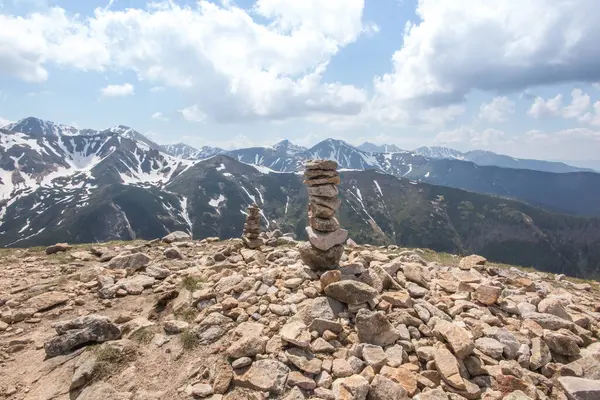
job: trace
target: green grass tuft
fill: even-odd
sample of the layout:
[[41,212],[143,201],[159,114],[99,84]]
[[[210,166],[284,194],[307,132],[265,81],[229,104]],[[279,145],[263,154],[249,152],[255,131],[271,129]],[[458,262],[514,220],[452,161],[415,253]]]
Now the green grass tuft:
[[194,276],[190,275],[185,277],[184,277],[181,283],[181,286],[186,289],[190,291],[193,291],[201,287],[202,283],[204,283],[205,279],[199,276]]
[[182,332],[179,336],[179,338],[181,342],[184,349],[188,350],[197,347],[199,344],[199,338],[197,334],[197,333],[190,329],[187,330]]

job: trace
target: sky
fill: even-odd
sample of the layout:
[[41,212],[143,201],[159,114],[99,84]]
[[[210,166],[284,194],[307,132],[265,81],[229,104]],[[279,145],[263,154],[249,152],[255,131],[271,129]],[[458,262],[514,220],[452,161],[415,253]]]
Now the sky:
[[31,116],[84,128],[101,129],[120,124],[129,126],[162,144],[184,142],[194,146],[216,146],[228,149],[272,144],[284,138],[308,147],[330,136],[356,145],[365,142],[394,144],[408,150],[424,145],[441,145],[463,150],[484,149],[519,157],[558,160],[600,160],[600,45],[600,3],[596,0],[350,0],[152,0],[0,0],[0,124]]

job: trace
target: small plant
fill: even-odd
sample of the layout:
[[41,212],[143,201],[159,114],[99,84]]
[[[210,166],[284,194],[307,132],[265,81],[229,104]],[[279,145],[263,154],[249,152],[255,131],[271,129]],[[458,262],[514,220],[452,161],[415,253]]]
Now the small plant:
[[184,277],[181,284],[183,288],[184,288],[190,291],[194,291],[194,290],[198,289],[205,280],[202,277],[189,275],[189,276]]
[[155,335],[155,331],[154,331],[153,327],[147,326],[149,327],[144,327],[139,329],[136,331],[130,336],[131,340],[137,341],[138,342],[142,344],[148,344],[151,342]]
[[115,374],[118,371],[122,370],[124,365],[135,358],[135,353],[134,349],[120,348],[109,345],[102,345],[95,347],[94,354],[96,361],[93,374],[94,380],[101,380],[108,376]]
[[197,333],[190,329],[189,329],[182,332],[179,337],[180,340],[184,349],[188,350],[197,347],[199,344],[199,338],[197,334]]
[[198,314],[198,310],[192,307],[186,307],[182,309],[175,313],[176,316],[185,321],[189,323],[193,322],[197,316]]

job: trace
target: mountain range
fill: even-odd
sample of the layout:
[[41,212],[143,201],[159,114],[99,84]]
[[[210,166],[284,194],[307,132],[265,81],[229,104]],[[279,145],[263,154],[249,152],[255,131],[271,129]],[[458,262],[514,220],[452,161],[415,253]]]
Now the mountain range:
[[263,229],[278,227],[305,239],[307,193],[300,173],[307,158],[335,158],[342,172],[340,221],[357,241],[375,244],[398,244],[463,254],[475,252],[497,261],[538,267],[545,270],[586,277],[600,276],[600,174],[589,172],[558,173],[477,165],[472,161],[428,156],[406,151],[387,153],[368,152],[338,140],[328,139],[308,149],[283,141],[271,147],[259,147],[227,151],[211,148],[195,149],[184,144],[160,146],[129,127],[119,126],[103,130],[79,129],[29,117],[0,129],[0,246],[25,246],[53,244],[58,241],[87,242],[140,238],[151,239],[175,230],[189,231],[196,237],[218,236],[224,239],[241,235],[247,205],[255,201],[261,208]]

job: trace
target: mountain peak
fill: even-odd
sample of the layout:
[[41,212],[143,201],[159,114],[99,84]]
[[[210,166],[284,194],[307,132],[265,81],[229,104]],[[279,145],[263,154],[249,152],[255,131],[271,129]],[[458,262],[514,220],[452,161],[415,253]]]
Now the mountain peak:
[[412,151],[415,153],[429,158],[442,159],[454,159],[465,160],[465,155],[461,152],[451,148],[440,146],[422,146]]
[[374,153],[397,153],[405,151],[394,144],[385,144],[379,145],[369,142],[365,142],[356,148],[367,152]]
[[272,146],[276,150],[284,150],[293,152],[297,152],[305,150],[305,148],[301,146],[297,145],[294,144],[287,139],[284,139]]
[[35,138],[46,136],[73,135],[78,133],[78,129],[71,126],[58,124],[35,117],[27,117],[8,125],[4,128],[9,131],[23,133]]

